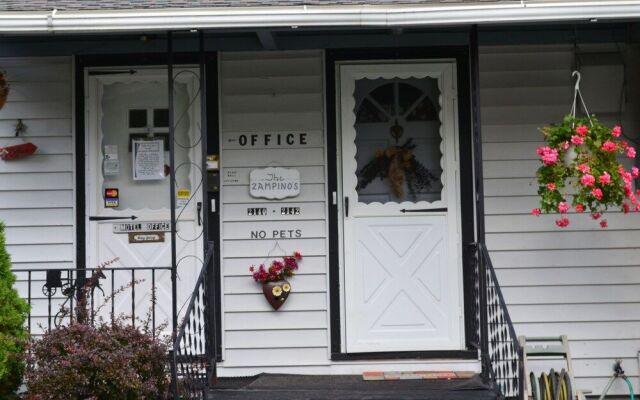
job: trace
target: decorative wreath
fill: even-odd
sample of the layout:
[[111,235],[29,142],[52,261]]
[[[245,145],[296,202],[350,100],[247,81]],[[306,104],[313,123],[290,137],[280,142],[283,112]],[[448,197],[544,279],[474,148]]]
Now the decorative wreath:
[[411,196],[415,199],[418,192],[422,191],[430,187],[432,183],[438,179],[422,164],[415,158],[414,151],[417,145],[412,142],[412,138],[410,138],[402,145],[393,145],[384,150],[380,150],[376,151],[375,157],[364,166],[361,170],[357,172],[358,180],[356,190],[365,189],[375,178],[383,179],[388,178],[391,192],[398,198],[402,198],[404,194],[404,185],[405,179]]

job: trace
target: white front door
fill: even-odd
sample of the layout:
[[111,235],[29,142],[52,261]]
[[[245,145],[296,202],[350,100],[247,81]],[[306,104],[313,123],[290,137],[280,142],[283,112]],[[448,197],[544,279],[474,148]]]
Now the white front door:
[[[175,145],[175,166],[169,166],[168,90],[166,68],[139,68],[134,75],[118,73],[110,70],[89,73],[87,77],[88,96],[87,100],[86,181],[87,267],[92,268],[117,258],[117,262],[108,266],[118,270],[113,276],[108,272],[101,285],[106,294],[130,284],[135,278],[135,317],[144,319],[152,303],[153,287],[157,298],[155,313],[156,326],[166,322],[171,330],[172,310],[171,255],[170,210],[169,168],[176,170],[177,260],[177,303],[180,310],[189,298],[203,258],[202,229],[198,203],[202,201],[201,187],[200,116],[197,72],[187,69],[177,69],[174,85]],[[130,288],[114,300],[114,313],[131,316],[133,312],[131,295],[134,291]],[[111,304],[103,309],[111,311]],[[162,268],[152,272],[151,267]]]
[[463,313],[457,132],[457,96],[455,63],[450,61],[375,64],[339,64],[339,87],[341,183],[342,256],[344,313],[343,330],[346,352],[457,350],[463,348]]

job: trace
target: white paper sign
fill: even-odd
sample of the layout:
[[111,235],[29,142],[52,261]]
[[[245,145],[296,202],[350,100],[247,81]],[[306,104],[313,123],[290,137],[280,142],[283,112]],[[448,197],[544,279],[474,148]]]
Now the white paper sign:
[[164,179],[164,145],[163,140],[132,140],[133,152],[133,180],[159,180]]
[[300,192],[300,174],[298,170],[294,169],[289,169],[277,167],[270,167],[268,168],[252,170],[250,174],[250,195],[256,198],[277,199],[281,199],[298,196]]

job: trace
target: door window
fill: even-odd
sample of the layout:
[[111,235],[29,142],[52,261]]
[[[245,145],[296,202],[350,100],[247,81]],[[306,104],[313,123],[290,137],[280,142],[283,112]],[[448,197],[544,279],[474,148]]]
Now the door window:
[[355,135],[357,174],[356,192],[360,203],[415,202],[423,201],[432,202],[441,200],[442,178],[442,139],[440,135],[440,93],[437,79],[428,78],[360,79],[355,81]]
[[[116,83],[104,86],[102,100],[102,115],[100,121],[102,164],[102,188],[101,193],[104,197],[111,189],[117,189],[118,202],[110,203],[105,200],[104,208],[119,210],[155,210],[170,209],[169,187],[169,128],[166,83],[141,83],[132,82],[127,84]],[[192,185],[190,179],[192,164],[189,160],[189,151],[192,146],[190,134],[190,122],[188,113],[182,111],[190,109],[186,85],[176,82],[175,100],[176,120],[175,139],[176,189],[190,194]]]

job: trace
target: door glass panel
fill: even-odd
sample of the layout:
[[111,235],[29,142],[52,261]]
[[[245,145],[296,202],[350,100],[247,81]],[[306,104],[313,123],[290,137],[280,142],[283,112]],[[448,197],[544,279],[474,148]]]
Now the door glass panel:
[[[102,209],[109,208],[115,210],[151,210],[170,209],[169,176],[169,147],[167,93],[167,84],[160,82],[130,82],[125,84],[115,83],[104,86],[101,104],[102,117],[100,121],[102,164],[102,188],[101,193],[104,198],[107,189],[117,189],[118,202],[105,201]],[[191,122],[189,110],[190,100],[186,85],[175,82],[175,109],[182,117],[175,130],[175,142],[180,145],[175,146],[176,178],[176,190],[192,191],[191,177],[192,165],[189,159]]]
[[441,200],[442,182],[440,121],[439,116],[440,110],[438,80],[433,78],[381,79],[360,79],[355,82],[355,132],[357,175],[358,183],[356,188],[359,203],[414,202],[424,201],[431,202]]

